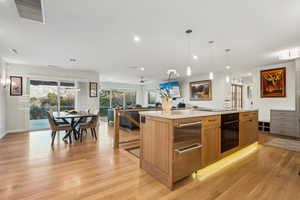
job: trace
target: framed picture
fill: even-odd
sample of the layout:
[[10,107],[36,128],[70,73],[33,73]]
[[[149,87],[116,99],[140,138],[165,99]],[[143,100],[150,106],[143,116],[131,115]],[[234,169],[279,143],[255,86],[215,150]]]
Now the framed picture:
[[191,82],[189,83],[190,91],[190,100],[199,101],[207,101],[212,100],[212,81],[210,80],[204,80],[206,81],[201,81]]
[[269,98],[282,97],[286,97],[286,69],[284,66],[283,68],[279,68],[266,70],[261,71],[261,98]]
[[23,89],[22,82],[23,84],[22,77],[20,76],[10,76],[10,96],[22,96]]
[[97,84],[96,82],[90,82],[89,85],[89,96],[92,97],[98,97],[98,93]]

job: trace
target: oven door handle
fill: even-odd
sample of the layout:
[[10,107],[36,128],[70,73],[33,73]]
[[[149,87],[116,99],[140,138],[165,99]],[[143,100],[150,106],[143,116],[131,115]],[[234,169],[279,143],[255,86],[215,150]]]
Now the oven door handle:
[[201,144],[197,143],[189,146],[179,148],[175,150],[176,152],[180,154],[191,151],[197,149],[201,148],[203,146]]
[[201,125],[203,123],[201,121],[197,121],[195,122],[191,122],[181,123],[177,122],[175,126],[175,127],[179,128],[193,126],[197,125]]
[[236,121],[223,122],[222,124],[226,125],[236,123],[240,121],[238,120],[234,120]]

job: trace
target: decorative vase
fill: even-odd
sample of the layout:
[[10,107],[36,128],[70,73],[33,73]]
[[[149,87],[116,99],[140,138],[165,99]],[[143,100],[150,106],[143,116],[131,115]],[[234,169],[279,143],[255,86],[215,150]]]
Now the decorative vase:
[[172,98],[167,97],[163,97],[165,98],[162,98],[162,111],[167,114],[170,114],[171,113],[172,105]]

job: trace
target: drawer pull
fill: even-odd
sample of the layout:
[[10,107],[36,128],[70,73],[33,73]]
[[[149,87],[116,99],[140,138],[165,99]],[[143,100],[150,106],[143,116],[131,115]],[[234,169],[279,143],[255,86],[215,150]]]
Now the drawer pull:
[[180,154],[191,151],[197,149],[201,148],[202,146],[201,144],[197,143],[195,144],[194,144],[184,147],[179,148],[175,150],[176,152]]
[[218,120],[208,120],[208,122],[216,122]]
[[202,122],[200,121],[196,121],[194,122],[189,122],[181,123],[177,122],[175,126],[175,127],[179,128],[193,126],[200,126]]

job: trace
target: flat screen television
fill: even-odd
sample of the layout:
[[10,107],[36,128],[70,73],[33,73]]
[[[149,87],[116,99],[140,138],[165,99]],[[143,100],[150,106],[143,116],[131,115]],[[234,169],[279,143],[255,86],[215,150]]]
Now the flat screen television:
[[172,97],[173,98],[179,98],[181,97],[180,92],[180,86],[179,82],[175,81],[177,82],[169,82],[160,84],[160,89],[167,89],[169,90]]

